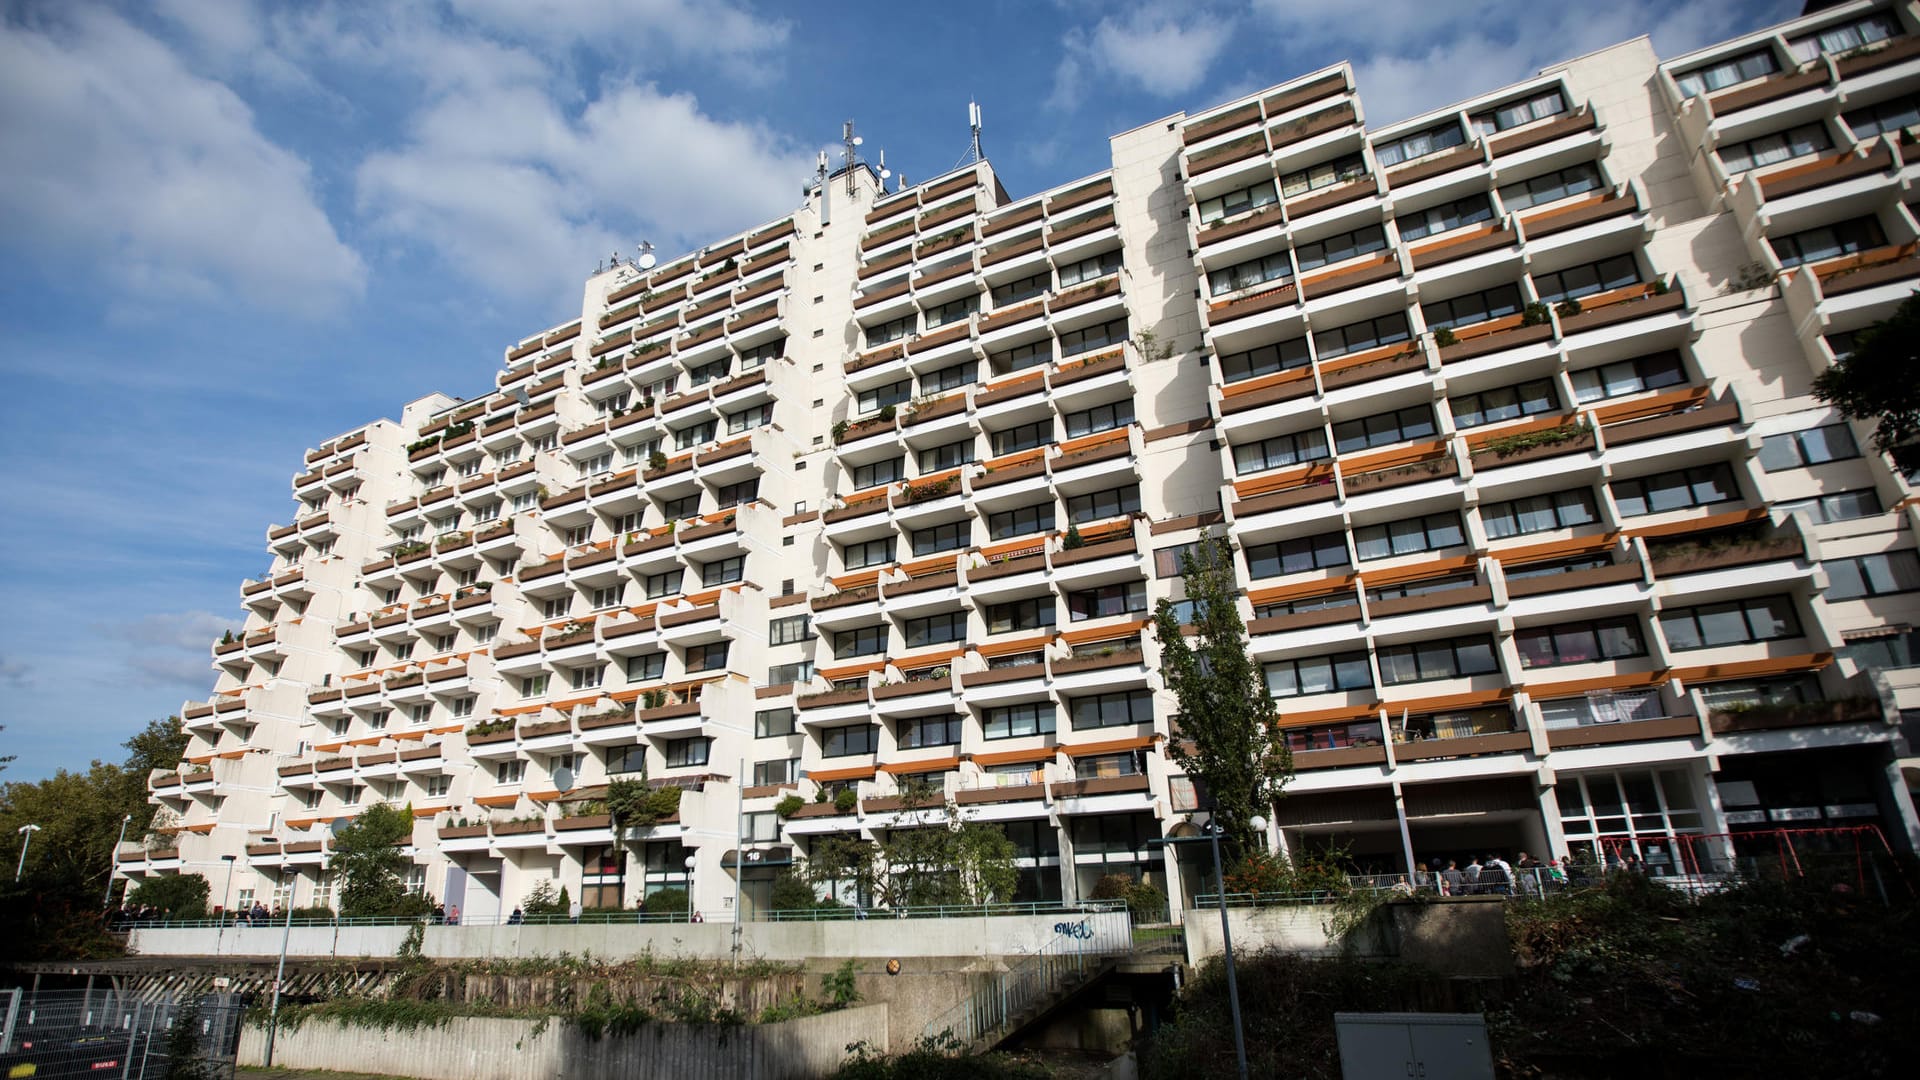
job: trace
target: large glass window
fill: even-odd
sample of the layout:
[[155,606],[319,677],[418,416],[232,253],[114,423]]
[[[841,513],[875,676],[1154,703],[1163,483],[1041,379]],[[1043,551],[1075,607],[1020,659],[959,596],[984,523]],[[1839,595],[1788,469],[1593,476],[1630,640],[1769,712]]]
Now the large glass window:
[[965,612],[951,612],[926,617],[907,619],[903,624],[906,648],[912,648],[964,640],[967,632],[967,616]]
[[773,708],[755,712],[755,738],[783,737],[793,735],[796,730],[795,711],[790,707]]
[[1687,383],[1687,376],[1680,355],[1676,352],[1663,352],[1576,371],[1570,373],[1577,401],[1582,404]]
[[1053,358],[1053,346],[1051,340],[1044,339],[1012,347],[1006,351],[991,355],[989,361],[993,374],[1004,375],[1042,365]]
[[1231,383],[1282,371],[1306,367],[1311,361],[1306,338],[1302,337],[1279,343],[1262,346],[1245,352],[1222,355],[1219,359],[1224,382]]
[[1064,418],[1068,439],[1117,429],[1133,422],[1135,418],[1133,401],[1130,397],[1121,401],[1066,414]]
[[1587,162],[1500,187],[1498,192],[1508,211],[1518,211],[1550,203],[1599,189],[1603,185],[1597,165]]
[[1783,267],[1792,267],[1860,252],[1884,245],[1887,240],[1878,220],[1870,215],[1779,237],[1769,238],[1769,242]]
[[901,719],[898,726],[898,742],[901,749],[915,749],[939,746],[958,745],[961,740],[964,724],[963,718],[956,715]]
[[1741,496],[1731,470],[1724,462],[1638,478],[1617,480],[1610,485],[1622,516],[1630,517],[1737,500]]
[[1315,350],[1323,360],[1407,340],[1411,337],[1405,312],[1394,312],[1388,315],[1317,332],[1313,336]]
[[1779,71],[1779,62],[1772,49],[1763,47],[1678,76],[1676,81],[1683,96],[1692,97],[1763,77]]
[[1198,205],[1201,225],[1205,225],[1229,217],[1233,217],[1274,203],[1278,198],[1274,182],[1269,180],[1200,201]]
[[1050,418],[989,433],[993,454],[1000,457],[1054,442],[1053,422]]
[[1342,454],[1434,436],[1437,430],[1433,410],[1430,405],[1423,404],[1407,408],[1336,423],[1333,428],[1336,452]]
[[920,450],[918,456],[919,470],[924,474],[937,472],[956,467],[974,461],[974,439],[968,438],[940,446]]
[[1330,532],[1313,536],[1247,547],[1244,552],[1251,578],[1265,578],[1351,564],[1344,532]]
[[1887,132],[1894,132],[1920,125],[1920,95],[1908,94],[1885,101],[1852,109],[1842,114],[1842,118],[1857,139],[1866,140]]
[[1275,282],[1285,283],[1292,278],[1292,266],[1287,252],[1283,250],[1266,256],[1208,272],[1210,292],[1217,295]]
[[1375,145],[1375,156],[1381,167],[1385,168],[1440,152],[1463,143],[1465,135],[1457,123],[1449,122],[1420,132],[1396,137]]
[[990,536],[994,540],[1051,530],[1055,527],[1055,505],[1050,501],[1044,503],[991,514],[988,520]]
[[1422,311],[1430,329],[1450,328],[1474,324],[1515,314],[1522,310],[1522,298],[1518,285],[1506,284],[1487,289],[1422,304]]
[[1622,255],[1551,273],[1535,273],[1534,280],[1541,302],[1550,304],[1569,299],[1575,299],[1634,284],[1640,281],[1638,266],[1631,255]]
[[1402,242],[1410,242],[1491,220],[1493,213],[1490,199],[1483,192],[1454,201],[1425,209],[1402,213],[1395,219]]
[[1116,249],[1069,264],[1060,267],[1058,273],[1062,289],[1108,276],[1119,270],[1122,264],[1122,253]]
[[1365,689],[1374,685],[1367,655],[1363,650],[1339,654],[1286,660],[1267,663],[1264,668],[1266,684],[1270,695],[1277,698]]
[[905,461],[903,457],[894,457],[880,461],[855,467],[853,474],[853,483],[856,490],[869,488],[883,484],[901,481],[905,476]]
[[965,321],[979,309],[979,298],[977,294],[947,302],[927,311],[925,317],[926,330],[930,330]]
[[1860,457],[1860,452],[1849,428],[1843,422],[1766,437],[1758,458],[1764,470],[1770,472],[1791,468],[1810,466]]
[[1389,685],[1490,673],[1499,669],[1491,637],[1481,637],[1381,646],[1377,650],[1383,684]]
[[711,740],[705,737],[686,738],[667,740],[665,746],[665,765],[670,768],[699,766],[708,764]]
[[919,376],[921,394],[937,394],[976,382],[978,375],[978,363],[973,361],[968,361]]
[[1068,520],[1076,525],[1139,512],[1141,506],[1139,489],[1136,485],[1069,497],[1067,501]]
[[1022,600],[988,606],[985,611],[987,634],[999,634],[1035,630],[1055,625],[1057,615],[1054,600],[1050,595],[1046,597]]
[[1552,379],[1538,379],[1515,385],[1455,396],[1449,400],[1456,428],[1465,429],[1551,412],[1558,408],[1557,395]]
[[1910,549],[1843,559],[1824,560],[1821,565],[1828,575],[1829,585],[1825,594],[1828,600],[1843,600],[1911,591],[1920,589],[1920,559]]
[[1363,157],[1357,153],[1283,175],[1280,182],[1283,197],[1291,198],[1365,176],[1366,168]]
[[901,339],[913,330],[915,321],[914,316],[908,315],[868,328],[866,332],[866,345],[870,349]]
[[1063,358],[1082,354],[1125,342],[1127,338],[1127,320],[1122,318],[1060,334],[1060,349]]
[[1884,512],[1878,493],[1871,488],[1832,493],[1798,500],[1785,501],[1775,504],[1782,512],[1798,512],[1806,514],[1809,520],[1816,524],[1844,521],[1876,516]]
[[1070,622],[1146,611],[1148,606],[1144,581],[1132,581],[1067,594]]
[[1784,594],[1688,608],[1670,608],[1660,612],[1659,619],[1669,645],[1677,651],[1798,637],[1801,633],[1792,599]]
[[1459,513],[1448,511],[1422,517],[1382,524],[1355,527],[1353,531],[1357,556],[1363,561],[1441,549],[1465,544],[1465,535]]
[[991,294],[996,309],[1016,304],[1040,295],[1047,291],[1051,283],[1051,275],[1044,272],[992,287]]
[[1556,88],[1537,92],[1528,96],[1473,115],[1470,119],[1476,133],[1484,136],[1567,112],[1566,97]]
[[1241,475],[1323,459],[1331,456],[1324,429],[1315,428],[1305,431],[1276,436],[1258,442],[1236,445],[1233,449],[1236,472]]
[[983,713],[982,724],[985,739],[999,739],[1055,733],[1056,728],[1056,712],[1052,702],[1034,702],[985,709]]
[[965,520],[912,531],[913,552],[917,557],[966,547],[971,541],[971,521]]
[[879,626],[863,627],[834,633],[834,654],[837,659],[881,654],[886,651],[890,636],[887,627]]
[[856,412],[860,414],[876,412],[890,405],[896,406],[910,400],[912,395],[911,381],[903,379],[886,385],[859,391],[856,400]]
[[869,723],[823,729],[820,733],[823,757],[841,757],[874,753],[877,746],[877,727]]
[[1816,59],[1821,55],[1843,53],[1899,36],[1900,30],[1896,17],[1891,12],[1876,12],[1853,21],[1824,28],[1817,33],[1789,40],[1789,49],[1796,60],[1804,62]]
[[1823,123],[1813,123],[1735,143],[1722,145],[1716,150],[1726,171],[1736,175],[1744,172],[1819,153],[1832,149],[1832,139]]
[[1147,723],[1153,721],[1152,695],[1144,690],[1094,695],[1070,699],[1068,703],[1071,725],[1075,730]]
[[1340,262],[1385,249],[1386,239],[1383,227],[1379,225],[1369,225],[1359,229],[1299,245],[1296,252],[1300,270],[1304,272],[1322,266]]
[[1592,490],[1579,488],[1485,505],[1481,509],[1481,518],[1489,539],[1499,539],[1591,524],[1599,519]]
[[843,550],[844,564],[848,570],[860,569],[893,561],[895,553],[895,537],[885,537],[873,540],[846,544]]
[[1590,622],[1565,623],[1552,626],[1519,628],[1515,632],[1515,641],[1523,668],[1527,669],[1646,656],[1644,637],[1638,620],[1632,616]]

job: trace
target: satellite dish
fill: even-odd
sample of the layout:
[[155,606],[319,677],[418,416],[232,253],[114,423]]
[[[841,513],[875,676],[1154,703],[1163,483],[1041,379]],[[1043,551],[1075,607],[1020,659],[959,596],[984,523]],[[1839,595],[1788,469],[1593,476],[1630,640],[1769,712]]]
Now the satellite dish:
[[348,819],[337,817],[329,821],[328,828],[330,835],[336,837],[352,823]]
[[567,791],[573,788],[575,781],[573,770],[565,765],[553,770],[552,779],[556,789],[560,791]]
[[513,399],[521,406],[526,407],[531,405],[531,398],[527,391],[524,387],[515,387],[511,392]]
[[643,270],[650,270],[656,265],[657,259],[654,253],[654,246],[649,242],[643,240],[640,244],[640,253],[637,263],[638,267]]
[[864,145],[864,138],[856,135],[851,140],[852,144],[857,147]]

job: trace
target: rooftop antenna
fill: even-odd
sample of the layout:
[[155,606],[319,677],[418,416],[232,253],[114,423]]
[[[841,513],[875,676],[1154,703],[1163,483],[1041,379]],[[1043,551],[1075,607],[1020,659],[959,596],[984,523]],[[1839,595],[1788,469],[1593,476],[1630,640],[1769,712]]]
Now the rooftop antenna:
[[849,120],[843,123],[844,159],[846,174],[847,195],[851,198],[857,196],[857,187],[854,172],[854,167],[858,160],[858,149],[864,142],[863,138],[854,133],[854,122]]
[[639,244],[639,255],[636,261],[637,267],[642,270],[650,270],[656,265],[657,261],[654,251],[654,246],[651,242],[643,240]]
[[879,156],[879,168],[880,190],[884,195],[886,188],[886,182],[892,175],[891,171],[887,168],[885,158],[885,151],[882,149]]
[[827,183],[828,171],[828,156],[826,150],[820,150],[817,156],[817,185],[821,198],[821,225],[824,227],[830,223],[830,190]]
[[983,157],[981,145],[982,113],[980,107],[977,103],[970,101],[969,106],[969,114],[971,137],[971,150],[973,163],[978,163]]

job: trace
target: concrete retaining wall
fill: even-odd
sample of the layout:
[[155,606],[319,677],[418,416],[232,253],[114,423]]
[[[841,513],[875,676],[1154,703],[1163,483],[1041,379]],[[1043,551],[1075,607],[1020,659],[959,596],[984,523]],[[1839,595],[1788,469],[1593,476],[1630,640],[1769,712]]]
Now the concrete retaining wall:
[[[717,1027],[652,1023],[631,1036],[589,1039],[562,1020],[456,1019],[441,1027],[387,1031],[312,1021],[275,1039],[275,1066],[417,1077],[426,1080],[551,1080],[556,1077],[628,1076],[765,1080],[807,1080],[828,1075],[844,1061],[846,1045],[863,1040],[882,1047],[887,1039],[887,1006],[881,1003],[776,1024]],[[241,1065],[258,1065],[263,1059],[265,1031],[249,1026],[242,1034],[238,1060]]]
[[[1079,914],[744,923],[743,952],[748,957],[799,963],[814,958],[984,957],[1024,955],[1069,934],[1094,952],[1118,952],[1130,949],[1131,923],[1126,911]],[[435,959],[481,959],[569,954],[616,960],[646,955],[723,958],[731,956],[733,926],[723,923],[676,924],[672,923],[426,927],[422,954]],[[229,927],[224,930],[200,928],[136,929],[130,934],[129,951],[138,955],[265,957],[278,955],[284,931],[271,927]],[[394,957],[407,933],[405,926],[374,927],[295,927],[288,940],[289,957]]]
[[[1418,964],[1448,975],[1498,976],[1511,972],[1513,960],[1506,929],[1503,898],[1495,896],[1468,896],[1383,903],[1345,942],[1335,942],[1326,930],[1334,908],[1324,905],[1297,905],[1254,908],[1229,908],[1228,918],[1236,954],[1271,949],[1300,955],[1321,956],[1345,952],[1366,957],[1390,957]],[[1184,920],[1189,963],[1223,954],[1220,918],[1217,909],[1187,909]]]

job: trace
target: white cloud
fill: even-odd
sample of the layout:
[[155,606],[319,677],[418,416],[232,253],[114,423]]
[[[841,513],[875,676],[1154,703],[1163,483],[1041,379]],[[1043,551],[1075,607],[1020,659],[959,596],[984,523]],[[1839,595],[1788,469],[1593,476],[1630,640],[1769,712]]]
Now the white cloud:
[[1049,106],[1064,110],[1076,109],[1095,77],[1126,81],[1155,96],[1171,97],[1191,91],[1204,81],[1212,64],[1232,38],[1234,19],[1205,11],[1188,12],[1184,20],[1156,8],[1143,6],[1117,16],[1105,16],[1090,30],[1074,27],[1062,40],[1063,56],[1057,67]]
[[203,693],[211,681],[209,647],[224,631],[237,628],[239,619],[226,619],[204,610],[174,613],[155,613],[121,623],[103,624],[95,628],[100,634],[129,644],[125,660],[128,667],[139,675],[143,684],[155,687],[176,687],[193,694]]
[[106,10],[76,7],[39,18],[0,24],[0,156],[0,233],[9,247],[42,254],[51,270],[89,275],[146,298],[224,301],[232,294],[264,306],[310,315],[330,310],[364,288],[366,270],[358,254],[343,242],[315,198],[307,163],[261,134],[247,105],[228,88],[193,73],[161,42]]
[[15,689],[22,689],[30,685],[33,671],[31,664],[0,657],[0,686]]
[[625,62],[644,69],[687,56],[731,61],[741,74],[765,70],[756,63],[785,45],[791,27],[783,20],[764,18],[723,0],[452,0],[453,10],[481,27],[553,46],[581,46],[620,56]]

